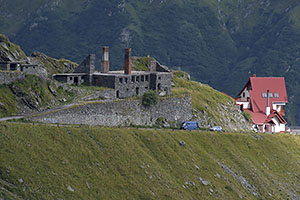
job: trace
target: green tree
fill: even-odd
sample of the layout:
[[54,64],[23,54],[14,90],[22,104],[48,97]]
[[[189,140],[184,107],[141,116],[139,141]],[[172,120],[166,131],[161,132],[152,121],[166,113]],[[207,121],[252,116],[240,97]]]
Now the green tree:
[[157,104],[158,100],[158,96],[155,91],[151,90],[150,90],[145,93],[144,94],[142,98],[142,105],[147,106],[145,107]]

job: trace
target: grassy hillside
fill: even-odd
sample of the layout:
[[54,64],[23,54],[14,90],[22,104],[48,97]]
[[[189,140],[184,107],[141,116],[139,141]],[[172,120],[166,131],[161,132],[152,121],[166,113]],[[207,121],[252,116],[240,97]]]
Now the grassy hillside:
[[246,120],[240,111],[236,106],[234,99],[227,95],[221,92],[214,89],[208,85],[195,81],[189,80],[189,76],[186,72],[178,71],[173,71],[173,80],[175,85],[172,89],[172,96],[191,96],[194,119],[200,122],[203,127],[209,128],[211,126],[218,125],[228,130],[232,130],[236,131],[241,130],[251,130],[250,122]]
[[255,199],[259,198],[272,199],[295,199],[300,197],[299,183],[300,160],[300,137],[285,135],[220,133],[193,131],[151,130],[90,127],[61,127],[38,125],[0,123],[0,197],[4,199],[241,199]]
[[1,104],[0,109],[0,117],[4,117],[24,113],[41,111],[51,107],[60,105],[66,101],[70,101],[74,99],[76,92],[62,87],[56,86],[53,82],[45,80],[39,77],[32,75],[26,75],[26,78],[10,84],[8,85],[0,85],[0,100]]

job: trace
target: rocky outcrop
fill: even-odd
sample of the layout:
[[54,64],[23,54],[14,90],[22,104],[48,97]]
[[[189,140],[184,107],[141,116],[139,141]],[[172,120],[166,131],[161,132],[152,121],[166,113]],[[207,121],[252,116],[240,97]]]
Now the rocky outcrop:
[[251,125],[245,118],[242,114],[242,113],[236,106],[234,102],[228,102],[227,104],[223,104],[219,103],[218,106],[213,110],[215,111],[214,116],[210,116],[206,111],[199,112],[199,111],[194,110],[194,117],[198,120],[196,121],[200,121],[202,126],[206,128],[208,128],[215,125],[219,125],[226,129],[226,130],[235,131],[251,131],[252,129]]

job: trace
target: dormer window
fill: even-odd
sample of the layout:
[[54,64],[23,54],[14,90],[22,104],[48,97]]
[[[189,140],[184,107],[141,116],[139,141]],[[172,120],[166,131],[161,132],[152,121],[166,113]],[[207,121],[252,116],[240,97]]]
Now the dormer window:
[[267,98],[267,94],[264,92],[263,91],[262,96],[263,98]]
[[273,98],[273,94],[271,93],[269,93],[269,98]]
[[279,98],[279,94],[278,93],[274,93],[274,97],[277,98]]

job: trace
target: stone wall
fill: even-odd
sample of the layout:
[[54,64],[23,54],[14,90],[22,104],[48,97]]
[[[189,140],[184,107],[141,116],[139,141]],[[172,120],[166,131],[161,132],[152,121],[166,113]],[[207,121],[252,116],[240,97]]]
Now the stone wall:
[[183,98],[167,98],[163,99],[156,105],[149,107],[144,107],[139,100],[123,100],[111,102],[106,102],[89,103],[81,105],[36,117],[32,118],[33,121],[48,123],[77,124],[99,125],[110,126],[120,126],[133,124],[136,125],[152,125],[161,120],[173,125],[179,125],[184,121],[189,120],[193,117],[190,97],[185,97]]
[[45,78],[47,78],[48,74],[45,68],[42,67],[37,65],[22,65],[21,67],[21,71],[27,74],[31,74]]
[[26,79],[25,78],[25,74],[21,72],[15,71],[0,71],[0,84],[9,84],[18,80]]

